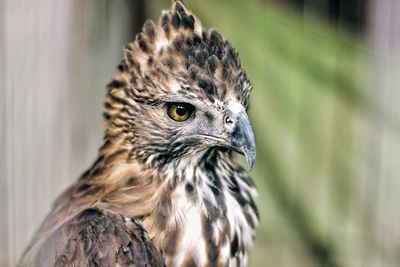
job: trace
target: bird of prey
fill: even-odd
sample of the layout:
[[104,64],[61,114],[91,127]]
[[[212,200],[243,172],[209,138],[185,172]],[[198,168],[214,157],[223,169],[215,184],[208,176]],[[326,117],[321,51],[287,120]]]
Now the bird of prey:
[[149,20],[145,22],[142,30],[124,50],[124,57],[118,67],[118,73],[108,86],[103,113],[106,127],[103,144],[94,163],[75,183],[60,196],[21,259],[19,266],[248,266],[248,249],[253,242],[255,229],[258,222],[258,212],[255,202],[256,190],[246,171],[235,160],[235,151],[244,154],[251,169],[255,159],[255,137],[247,114],[251,84],[239,60],[238,52],[215,30],[206,31],[198,20],[181,1],[173,1],[171,9],[163,12],[157,24]]

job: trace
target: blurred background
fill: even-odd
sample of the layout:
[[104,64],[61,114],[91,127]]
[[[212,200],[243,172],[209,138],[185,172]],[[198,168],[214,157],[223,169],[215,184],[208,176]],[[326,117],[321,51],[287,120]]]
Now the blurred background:
[[[256,164],[251,174],[258,186],[261,221],[251,255],[251,266],[336,266],[400,266],[400,0],[394,0],[204,0],[200,1],[186,0],[187,4],[208,28],[216,28],[237,48],[253,85],[250,115],[255,128],[258,147]],[[95,158],[103,133],[101,117],[105,86],[116,73],[116,67],[122,57],[122,47],[132,40],[146,18],[157,20],[161,10],[170,6],[170,1],[145,0],[55,0],[0,0],[0,266],[14,266],[56,197],[84,171]]]

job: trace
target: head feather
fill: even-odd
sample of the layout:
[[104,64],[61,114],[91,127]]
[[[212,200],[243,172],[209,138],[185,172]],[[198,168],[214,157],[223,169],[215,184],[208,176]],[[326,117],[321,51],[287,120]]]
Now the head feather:
[[[162,104],[164,98],[178,95],[187,99],[196,99],[212,105],[217,102],[223,103],[230,99],[236,100],[246,108],[251,88],[251,84],[242,68],[237,50],[215,30],[206,31],[198,20],[186,7],[181,1],[174,1],[170,10],[164,10],[157,24],[150,20],[145,22],[142,31],[136,35],[135,41],[126,46],[124,58],[118,67],[119,71],[116,77],[108,86],[108,92],[106,100],[104,116],[107,124],[107,136],[118,137],[128,143],[138,143],[139,138],[138,125],[148,131],[144,134],[158,135],[167,129],[157,124],[157,119],[163,115],[152,111],[152,107],[156,107]],[[171,138],[177,134],[176,129],[171,128],[168,134]],[[156,141],[162,146],[162,141],[173,142],[165,139]],[[138,155],[142,158],[148,158],[151,153],[147,155]],[[145,126],[153,121],[152,127]],[[149,147],[149,142],[141,145]],[[139,153],[147,153],[143,149]]]

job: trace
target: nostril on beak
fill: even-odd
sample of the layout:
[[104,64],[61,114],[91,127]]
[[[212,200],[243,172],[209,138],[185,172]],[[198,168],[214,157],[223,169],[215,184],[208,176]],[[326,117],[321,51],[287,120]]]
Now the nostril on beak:
[[235,124],[235,120],[231,117],[233,116],[227,115],[226,115],[224,119],[225,129],[228,131],[226,132],[231,132],[234,130]]
[[225,119],[225,123],[229,125],[229,124],[233,124],[234,123],[230,116],[226,116]]

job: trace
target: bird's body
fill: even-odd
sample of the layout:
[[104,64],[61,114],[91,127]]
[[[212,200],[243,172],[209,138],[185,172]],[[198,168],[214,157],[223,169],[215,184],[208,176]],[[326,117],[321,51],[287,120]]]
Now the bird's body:
[[258,221],[258,214],[254,199],[256,191],[246,172],[234,161],[232,149],[245,154],[251,166],[255,155],[254,138],[246,113],[251,86],[240,64],[237,53],[216,31],[205,32],[198,21],[178,0],[171,11],[164,12],[158,25],[148,21],[134,43],[127,46],[124,58],[119,66],[119,72],[108,88],[104,115],[106,123],[105,141],[93,166],[58,199],[21,261],[20,266],[233,266],[247,266],[248,248],[254,239],[254,229]]

